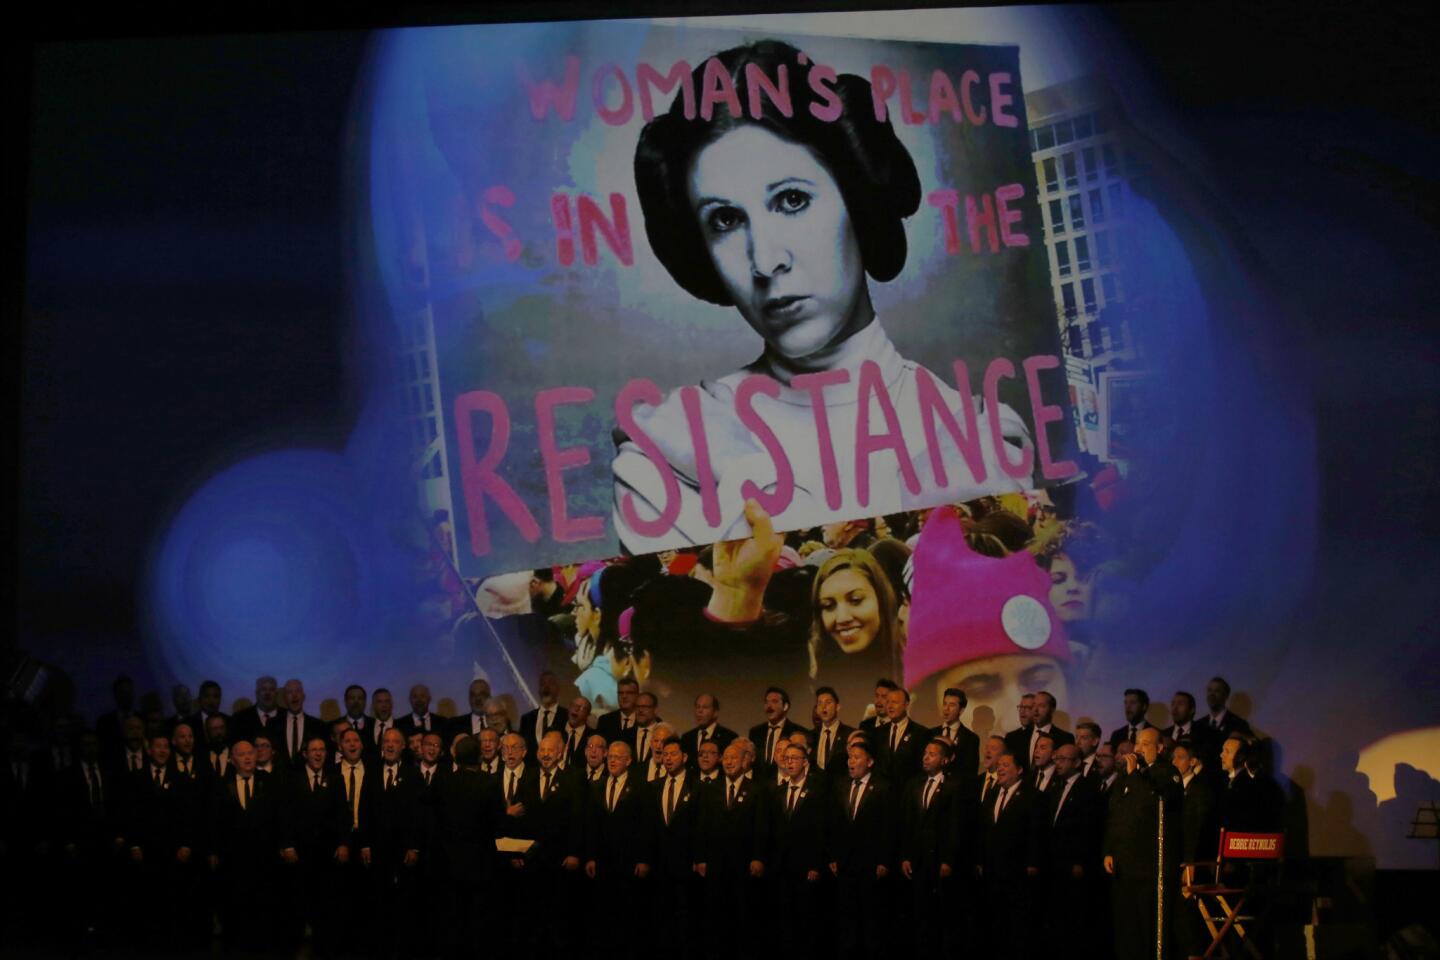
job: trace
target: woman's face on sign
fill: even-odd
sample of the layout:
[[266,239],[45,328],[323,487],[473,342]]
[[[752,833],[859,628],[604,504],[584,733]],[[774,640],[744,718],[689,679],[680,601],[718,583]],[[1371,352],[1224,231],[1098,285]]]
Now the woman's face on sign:
[[1049,598],[1061,622],[1073,622],[1088,619],[1090,615],[1091,581],[1088,576],[1083,576],[1067,555],[1060,553],[1052,558],[1049,572],[1051,583]]
[[741,125],[700,150],[690,169],[689,196],[713,263],[737,309],[773,350],[790,359],[804,358],[846,339],[873,317],[857,238],[838,185],[826,167],[810,150],[757,125]]
[[875,592],[868,579],[853,569],[842,569],[829,576],[820,587],[818,597],[822,625],[825,631],[845,653],[857,653],[869,647],[880,630],[880,606]]

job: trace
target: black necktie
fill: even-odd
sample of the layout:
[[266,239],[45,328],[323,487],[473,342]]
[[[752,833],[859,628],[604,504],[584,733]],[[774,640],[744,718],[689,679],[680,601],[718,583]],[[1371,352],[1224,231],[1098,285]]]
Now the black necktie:
[[796,803],[796,799],[799,789],[798,785],[792,784],[789,788],[789,795],[787,805],[787,813],[793,814]]
[[160,768],[156,767],[152,767],[152,781],[158,786],[160,783]]
[[386,767],[386,790],[388,791],[394,784],[394,779],[395,769],[393,765]]
[[291,717],[291,750],[290,754],[292,758],[299,755],[300,717],[292,712]]
[[543,778],[544,782],[541,797],[543,801],[548,795],[550,790],[551,778],[552,774],[548,771],[546,771]]
[[607,808],[609,812],[614,812],[616,799],[616,788],[619,781],[612,778],[609,783]]
[[642,728],[639,733],[639,739],[637,752],[637,756],[642,759],[645,759],[649,730]]
[[316,792],[319,787],[319,776],[318,772],[312,771],[311,776],[311,781],[312,793]]
[[513,805],[516,791],[516,782],[518,778],[513,770],[507,773],[508,779],[507,803]]
[[131,764],[131,770],[140,770],[140,759],[138,754],[131,754],[130,758]]
[[857,802],[859,795],[859,791],[862,785],[862,780],[856,779],[852,781],[852,787],[849,800],[849,808],[852,821],[857,813]]
[[672,776],[668,783],[665,818],[667,825],[673,816],[675,804],[675,795],[677,778]]
[[431,779],[433,770],[426,770],[424,773],[426,785],[429,786],[431,783]]
[[827,727],[823,733],[822,737],[821,748],[817,758],[821,768],[824,769],[828,756],[831,731]]
[[897,725],[893,725],[891,730],[890,743],[890,750],[893,754],[897,749],[899,726]]
[[245,803],[244,805],[247,811],[252,799],[252,786],[251,788],[252,778],[244,778],[244,791]]
[[930,778],[927,783],[922,805],[923,809],[927,810],[933,798],[933,795],[937,785],[937,781],[933,778]]
[[738,786],[738,782],[734,781],[730,782],[729,797],[729,801],[727,805],[727,809],[732,809],[735,805],[737,800]]
[[774,756],[776,744],[777,736],[779,728],[775,726],[771,726],[767,734],[767,742],[766,751],[767,763],[774,764],[776,760]]

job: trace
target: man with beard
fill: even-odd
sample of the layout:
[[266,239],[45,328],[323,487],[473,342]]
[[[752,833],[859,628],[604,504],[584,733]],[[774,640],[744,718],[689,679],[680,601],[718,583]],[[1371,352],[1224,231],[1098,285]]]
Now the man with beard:
[[467,693],[469,708],[467,713],[452,719],[447,727],[446,736],[447,741],[453,741],[460,733],[478,737],[479,733],[486,728],[485,705],[492,695],[489,682],[481,677],[470,682]]
[[790,701],[788,694],[782,688],[771,686],[765,691],[763,703],[765,722],[751,727],[749,731],[749,739],[761,750],[756,763],[761,778],[772,778],[779,766],[779,759],[776,755],[778,747],[794,732],[809,733],[806,729],[789,719]]
[[539,675],[538,686],[540,702],[538,706],[521,717],[519,731],[525,739],[528,753],[533,756],[537,755],[539,742],[545,734],[558,729],[567,721],[567,715],[558,708],[558,698],[560,690],[559,680],[552,671],[546,670]]
[[1108,741],[1113,748],[1118,748],[1120,743],[1125,742],[1136,743],[1138,732],[1151,726],[1145,718],[1150,704],[1148,695],[1143,689],[1131,688],[1124,691],[1124,701],[1125,725],[1116,728]]

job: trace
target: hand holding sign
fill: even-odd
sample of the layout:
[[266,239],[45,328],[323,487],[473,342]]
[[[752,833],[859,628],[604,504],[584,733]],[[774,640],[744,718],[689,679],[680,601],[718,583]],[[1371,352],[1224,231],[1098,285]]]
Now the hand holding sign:
[[718,543],[714,547],[714,589],[706,611],[715,619],[724,622],[744,622],[758,619],[763,610],[763,596],[784,543],[783,537],[776,533],[770,516],[754,499],[746,500],[744,512],[752,531],[751,538]]

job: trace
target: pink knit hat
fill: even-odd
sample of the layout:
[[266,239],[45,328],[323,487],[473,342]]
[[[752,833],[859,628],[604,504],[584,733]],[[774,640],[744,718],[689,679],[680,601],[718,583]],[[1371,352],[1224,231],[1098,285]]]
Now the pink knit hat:
[[913,554],[913,585],[904,661],[905,685],[909,688],[945,669],[974,659],[1011,654],[1028,654],[1067,663],[1071,658],[1065,630],[1049,603],[1049,576],[1037,566],[1033,555],[1023,549],[1004,558],[992,558],[974,552],[966,542],[961,521],[952,507],[941,507],[930,512]]

